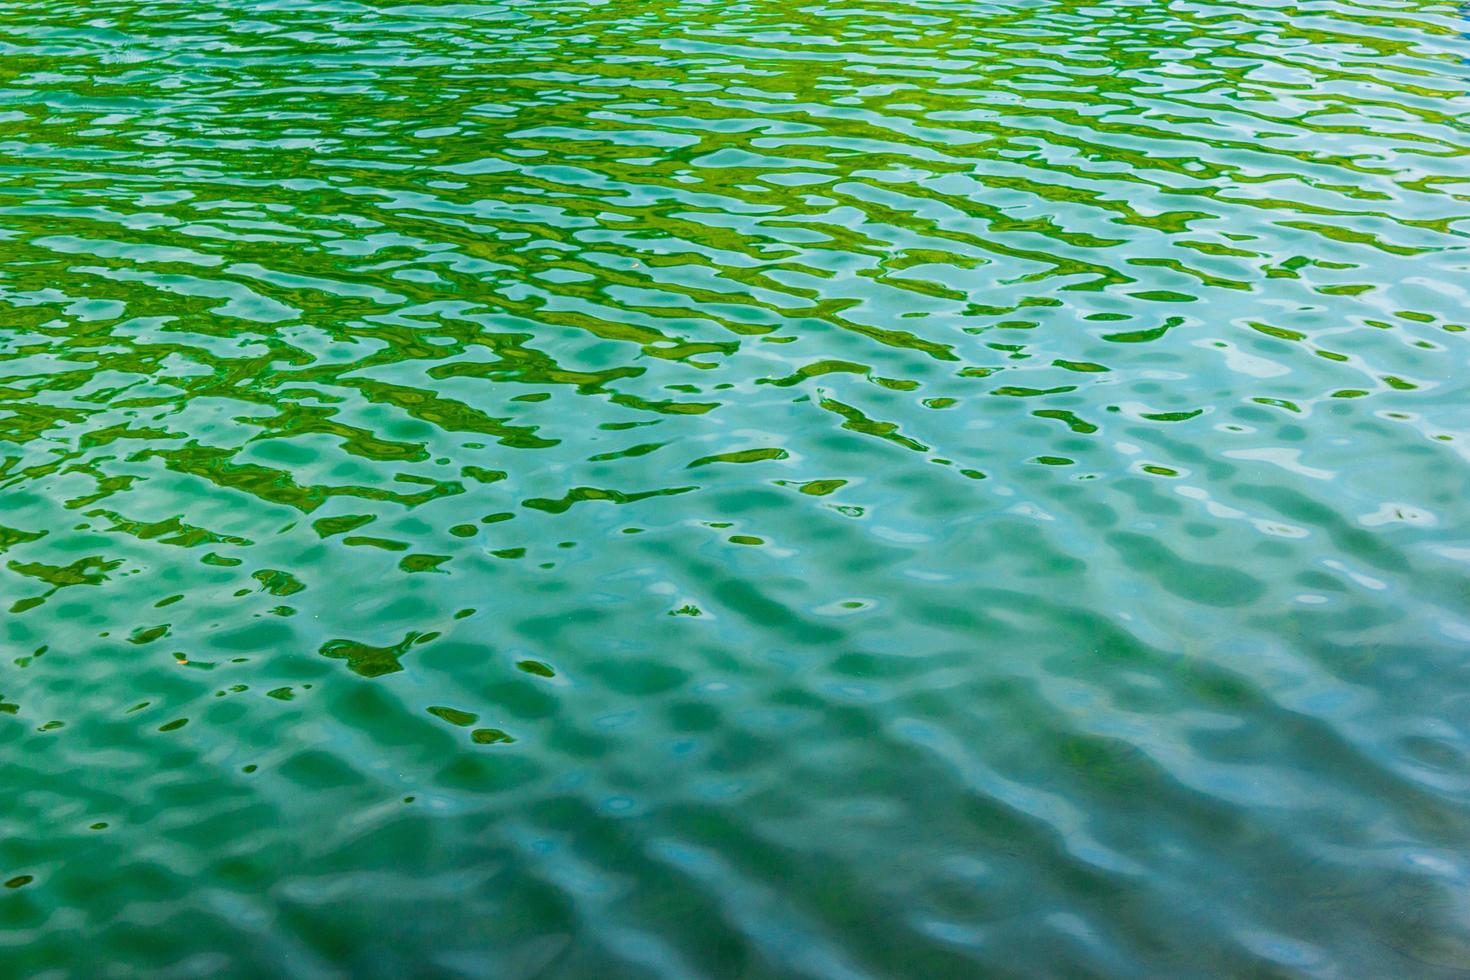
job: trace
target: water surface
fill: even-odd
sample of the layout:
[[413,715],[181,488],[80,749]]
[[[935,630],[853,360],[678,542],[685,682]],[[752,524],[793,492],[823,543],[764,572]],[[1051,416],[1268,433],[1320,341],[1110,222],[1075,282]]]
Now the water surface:
[[1470,20],[1436,2],[817,0],[463,3],[7,0],[0,15],[0,974],[21,977],[468,977],[1451,976],[1470,969],[1470,346]]

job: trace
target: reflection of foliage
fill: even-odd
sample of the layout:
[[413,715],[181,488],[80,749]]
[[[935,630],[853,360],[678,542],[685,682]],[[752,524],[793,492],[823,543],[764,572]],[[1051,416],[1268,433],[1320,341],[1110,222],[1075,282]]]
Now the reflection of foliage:
[[52,565],[40,562],[24,562],[12,561],[7,564],[10,569],[25,576],[37,579],[53,586],[53,590],[76,585],[98,585],[107,580],[108,573],[123,563],[121,559],[108,560],[100,556],[87,556],[64,566]]
[[263,590],[277,596],[289,596],[305,589],[305,585],[289,572],[275,569],[264,569],[254,572],[252,577],[260,582]]
[[49,532],[43,531],[29,532],[0,525],[0,554],[5,552],[14,545],[37,540],[45,536]]
[[413,646],[429,642],[438,636],[437,632],[422,633],[411,631],[396,645],[378,647],[347,639],[333,639],[322,645],[318,653],[325,657],[345,660],[349,669],[364,677],[378,677],[403,670],[400,660]]
[[265,501],[287,505],[307,513],[314,511],[332,496],[345,496],[398,503],[410,507],[442,497],[462,493],[464,489],[461,483],[440,481],[408,473],[396,474],[395,482],[429,486],[428,490],[413,494],[400,493],[378,487],[301,485],[297,482],[289,471],[252,463],[233,463],[234,451],[200,446],[191,446],[180,450],[149,450],[139,454],[138,459],[153,457],[161,458],[170,470],[201,477],[219,486],[238,490]]

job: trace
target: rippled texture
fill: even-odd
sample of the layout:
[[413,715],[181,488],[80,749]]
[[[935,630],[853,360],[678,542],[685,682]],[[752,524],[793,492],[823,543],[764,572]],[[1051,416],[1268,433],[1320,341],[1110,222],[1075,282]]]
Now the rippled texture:
[[1470,371],[1470,17],[1435,2],[820,0],[460,3],[0,1],[0,597],[6,653],[0,667],[0,961],[7,976],[924,977],[1039,975],[1445,976],[1470,968]]

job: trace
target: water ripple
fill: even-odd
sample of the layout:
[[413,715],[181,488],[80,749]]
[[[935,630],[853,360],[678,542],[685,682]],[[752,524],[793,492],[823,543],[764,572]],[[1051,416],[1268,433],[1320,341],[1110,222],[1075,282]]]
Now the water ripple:
[[0,739],[11,748],[0,839],[0,951],[17,975],[541,976],[1452,975],[1470,969],[1470,779],[1466,360],[1470,272],[1470,29],[1463,8],[1435,2],[825,0],[821,3],[451,3],[0,0],[0,636]]

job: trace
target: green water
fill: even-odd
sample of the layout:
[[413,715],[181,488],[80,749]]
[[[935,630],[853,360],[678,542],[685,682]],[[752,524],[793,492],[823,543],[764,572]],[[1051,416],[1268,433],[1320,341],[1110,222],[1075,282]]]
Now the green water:
[[9,0],[0,4],[0,976],[11,977],[481,977],[1454,976],[1470,966],[1470,17],[1435,2],[817,0],[461,3]]

